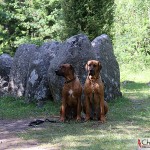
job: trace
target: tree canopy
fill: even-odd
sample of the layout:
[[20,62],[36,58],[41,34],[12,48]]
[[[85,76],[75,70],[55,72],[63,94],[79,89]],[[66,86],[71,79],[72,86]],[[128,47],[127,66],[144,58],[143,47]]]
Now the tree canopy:
[[67,35],[67,37],[75,34],[83,32],[84,33],[91,39],[93,39],[102,34],[105,33],[112,37],[113,38],[112,33],[111,35],[111,30],[113,22],[114,8],[114,0],[81,0],[83,1],[77,0],[63,0],[62,6],[64,19],[66,25],[65,27],[65,31]]
[[13,55],[19,45],[25,43],[34,43],[39,45],[45,41],[49,40],[53,40],[62,41],[69,37],[79,33],[83,33],[87,35],[91,40],[100,35],[104,33],[109,35],[112,40],[116,54],[120,60],[123,59],[125,60],[134,57],[132,56],[150,55],[150,7],[150,0],[121,0],[105,0],[107,1],[99,0],[85,0],[81,1],[77,0],[0,0],[0,53],[8,53]]
[[15,52],[16,49],[20,44],[25,43],[32,43],[39,44],[43,42],[44,40],[48,39],[52,39],[54,38],[59,40],[61,36],[60,34],[62,29],[61,26],[61,6],[59,0],[29,0],[31,1],[25,0],[4,0],[1,2],[0,11],[0,41],[1,45],[0,47],[1,51],[11,53]]

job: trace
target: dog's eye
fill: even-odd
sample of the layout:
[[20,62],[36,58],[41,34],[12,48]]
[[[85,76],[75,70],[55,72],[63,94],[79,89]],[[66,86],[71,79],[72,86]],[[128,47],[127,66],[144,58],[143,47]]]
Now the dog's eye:
[[93,66],[94,67],[96,67],[95,63]]
[[65,66],[60,66],[60,69],[63,69],[64,67]]
[[90,67],[91,65],[92,64],[87,65]]

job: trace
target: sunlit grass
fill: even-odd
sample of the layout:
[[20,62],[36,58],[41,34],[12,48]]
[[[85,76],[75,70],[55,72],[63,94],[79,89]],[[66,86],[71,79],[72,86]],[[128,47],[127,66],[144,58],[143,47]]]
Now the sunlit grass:
[[133,69],[137,67],[133,67],[130,69],[129,70],[125,64],[124,67],[123,65],[120,69],[120,72],[121,82],[126,81],[134,81],[138,83],[146,83],[150,82],[150,68],[147,68],[143,70],[141,69],[135,70]]

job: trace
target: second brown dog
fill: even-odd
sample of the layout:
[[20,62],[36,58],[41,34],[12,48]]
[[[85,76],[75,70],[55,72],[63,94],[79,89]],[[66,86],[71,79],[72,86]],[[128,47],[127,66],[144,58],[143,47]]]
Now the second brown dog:
[[56,75],[61,76],[63,76],[65,79],[66,80],[62,90],[62,103],[60,111],[60,121],[64,122],[66,120],[64,119],[69,119],[76,118],[77,121],[80,121],[81,119],[81,101],[82,87],[78,78],[75,73],[73,66],[70,64],[62,64],[59,68],[59,69],[55,71]]
[[84,86],[85,102],[85,109],[86,117],[86,121],[90,119],[90,118],[95,119],[97,119],[101,121],[102,123],[106,121],[106,120],[105,116],[108,110],[108,106],[106,101],[104,101],[104,86],[102,80],[101,81],[100,71],[102,67],[100,62],[95,60],[91,60],[87,62],[86,67],[87,72],[88,70],[88,75]]

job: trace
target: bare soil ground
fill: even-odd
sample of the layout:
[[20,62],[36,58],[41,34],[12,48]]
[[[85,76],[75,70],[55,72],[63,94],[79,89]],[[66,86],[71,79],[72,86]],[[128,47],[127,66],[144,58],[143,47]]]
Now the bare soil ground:
[[0,120],[0,150],[24,150],[28,149],[33,150],[59,150],[62,148],[58,147],[54,147],[48,148],[50,147],[42,146],[41,144],[34,140],[25,140],[17,136],[18,133],[23,133],[27,131],[30,127],[28,127],[28,125],[31,120],[25,119],[21,120]]

